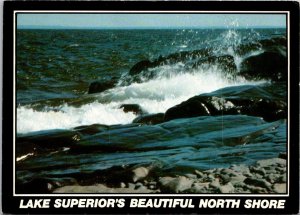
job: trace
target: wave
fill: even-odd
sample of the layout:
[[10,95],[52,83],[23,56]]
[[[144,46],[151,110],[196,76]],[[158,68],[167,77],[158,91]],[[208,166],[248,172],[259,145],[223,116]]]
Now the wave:
[[97,101],[89,103],[83,104],[77,107],[72,106],[66,103],[55,108],[46,106],[41,110],[35,110],[33,106],[28,105],[17,107],[17,133],[25,133],[35,131],[53,129],[64,129],[71,128],[82,125],[99,124],[111,125],[116,124],[125,124],[130,123],[138,116],[131,112],[126,113],[119,107],[123,104],[139,104],[144,111],[148,113],[157,113],[164,112],[171,107],[195,95],[211,92],[224,87],[251,84],[260,84],[266,81],[248,81],[243,78],[232,79],[231,77],[225,76],[217,66],[212,66],[203,71],[195,70],[189,73],[172,73],[172,67],[164,66],[160,68],[164,73],[169,73],[169,76],[162,76],[140,83],[133,83],[127,86],[119,86],[96,95]]

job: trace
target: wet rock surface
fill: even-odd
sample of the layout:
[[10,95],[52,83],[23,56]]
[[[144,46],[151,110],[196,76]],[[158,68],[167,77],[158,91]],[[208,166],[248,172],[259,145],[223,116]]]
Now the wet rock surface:
[[283,81],[287,80],[287,71],[286,73],[287,63],[286,56],[285,56],[279,52],[271,51],[267,51],[258,55],[247,58],[244,61],[241,65],[241,69],[240,73],[246,77],[247,78],[259,80],[262,79],[266,79],[271,78],[271,80],[276,81]]
[[[22,193],[39,193],[50,192],[60,186],[69,184],[70,178],[81,186],[99,183],[109,186],[119,186],[121,182],[136,183],[155,178],[154,182],[158,182],[158,177],[180,175],[192,180],[199,177],[207,179],[198,183],[205,183],[216,181],[214,174],[208,174],[200,170],[222,167],[231,163],[248,164],[254,161],[273,157],[285,152],[286,146],[285,131],[287,123],[283,120],[268,123],[260,118],[241,115],[213,116],[178,119],[154,125],[145,125],[137,123],[126,125],[117,125],[109,126],[97,124],[77,127],[72,130],[57,130],[38,132],[17,136],[17,154],[16,173],[18,177],[17,184],[17,190]],[[234,186],[246,181],[250,187],[262,186],[268,190],[272,189],[268,183],[286,183],[286,177],[284,173],[284,161],[279,158],[270,163],[266,161],[260,162],[260,166],[255,166],[250,168],[234,167],[230,170],[220,172],[219,183],[223,186],[229,182]],[[219,191],[230,190],[230,184]],[[200,190],[204,189],[201,184],[193,190]],[[41,181],[39,186],[35,186],[35,180]],[[270,167],[276,161],[276,168]],[[148,187],[158,187],[152,184]],[[256,181],[262,179],[268,182],[262,181]],[[181,192],[179,188],[176,192]]]
[[[239,92],[237,95],[236,87],[228,87],[211,93],[203,94],[191,98],[167,110],[165,114],[165,121],[167,121],[178,118],[184,118],[200,116],[232,115],[241,114],[263,117],[266,121],[273,121],[286,118],[287,104],[282,95],[279,95],[270,90],[270,86],[266,85],[264,86],[239,86]],[[284,87],[284,86],[278,83],[278,87]]]
[[153,125],[157,124],[162,123],[164,122],[164,118],[165,114],[163,113],[160,113],[156,114],[150,114],[142,115],[138,117],[133,120],[133,123],[137,123]]
[[286,37],[275,37],[271,39],[263,39],[256,43],[241,44],[240,46],[235,47],[235,51],[238,55],[242,56],[247,53],[258,49],[260,52],[244,58],[240,66],[236,65],[234,57],[230,55],[213,52],[211,48],[189,51],[183,51],[165,56],[161,56],[153,60],[146,59],[136,63],[130,70],[128,80],[133,80],[139,82],[146,79],[151,79],[157,76],[157,72],[154,68],[161,66],[179,63],[183,63],[185,65],[182,69],[186,70],[204,67],[209,64],[217,64],[224,74],[234,74],[238,69],[241,76],[255,80],[267,79],[275,82],[280,81],[287,81],[287,76]]

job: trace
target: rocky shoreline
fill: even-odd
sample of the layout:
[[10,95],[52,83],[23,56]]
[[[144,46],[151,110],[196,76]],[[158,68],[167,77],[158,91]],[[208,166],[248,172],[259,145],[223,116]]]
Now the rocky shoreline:
[[204,193],[219,193],[223,194],[230,193],[257,193],[264,194],[286,193],[287,189],[286,154],[280,154],[278,158],[269,159],[257,161],[254,165],[233,165],[228,168],[221,168],[205,170],[204,171],[196,170],[194,172],[183,175],[170,176],[166,175],[158,177],[153,177],[152,170],[148,167],[139,167],[132,170],[132,178],[128,181],[124,181],[121,177],[119,185],[114,186],[103,184],[84,185],[77,184],[65,186],[55,189],[52,193]]

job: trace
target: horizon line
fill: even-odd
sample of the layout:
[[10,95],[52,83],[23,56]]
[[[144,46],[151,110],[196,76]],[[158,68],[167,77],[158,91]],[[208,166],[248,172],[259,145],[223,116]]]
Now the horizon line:
[[17,30],[169,30],[175,30],[179,29],[181,30],[188,29],[186,30],[199,29],[250,29],[286,29],[286,26],[242,26],[236,27],[216,26],[202,26],[200,27],[194,26],[186,27],[188,26],[168,27],[163,27],[165,26],[157,27],[142,27],[144,26],[132,27],[127,26],[125,27],[96,27],[98,26],[92,27],[86,27],[66,26],[42,26],[28,25],[24,25],[22,26],[17,26]]

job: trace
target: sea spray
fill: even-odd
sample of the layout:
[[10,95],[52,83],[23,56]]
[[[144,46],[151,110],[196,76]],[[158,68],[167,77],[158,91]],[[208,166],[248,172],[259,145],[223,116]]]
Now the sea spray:
[[192,73],[183,73],[167,77],[159,77],[156,79],[141,83],[133,83],[128,86],[120,86],[109,90],[97,95],[97,101],[76,107],[66,104],[53,108],[47,107],[43,110],[36,110],[30,106],[19,106],[17,109],[17,133],[24,133],[34,131],[53,129],[57,128],[62,129],[70,128],[82,125],[96,124],[105,124],[107,125],[131,123],[137,116],[131,112],[126,113],[119,107],[123,104],[139,104],[147,113],[157,113],[164,112],[171,107],[180,103],[195,95],[211,92],[224,87],[251,84],[260,84],[264,81],[254,82],[248,81],[242,78],[235,80],[227,79],[216,66],[211,66],[209,71],[195,71]]

